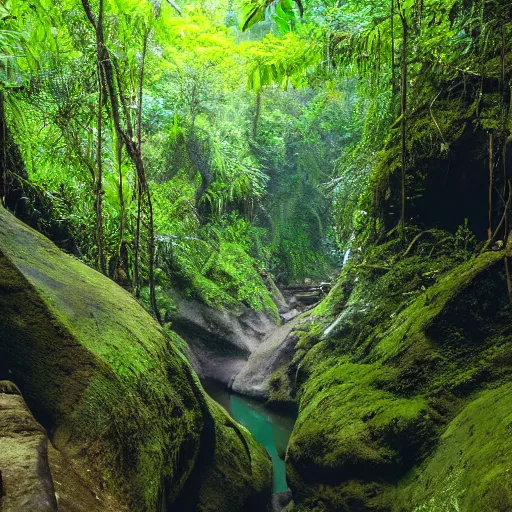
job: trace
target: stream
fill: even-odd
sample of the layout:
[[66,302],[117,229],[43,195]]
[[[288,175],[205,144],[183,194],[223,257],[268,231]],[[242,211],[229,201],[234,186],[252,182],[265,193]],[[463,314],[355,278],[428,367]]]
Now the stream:
[[228,411],[234,420],[246,427],[254,437],[267,451],[272,459],[273,469],[273,493],[280,493],[288,490],[284,460],[289,439],[296,419],[291,415],[282,413],[268,408],[261,402],[242,396],[231,393],[224,385],[212,380],[204,380],[203,384],[204,388],[213,399]]

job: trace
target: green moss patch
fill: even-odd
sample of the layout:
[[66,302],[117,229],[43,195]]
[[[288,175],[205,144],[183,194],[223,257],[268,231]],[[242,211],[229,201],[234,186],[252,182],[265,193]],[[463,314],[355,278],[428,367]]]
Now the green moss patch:
[[292,436],[289,452],[289,463],[302,468],[303,473],[312,477],[320,471],[327,480],[365,478],[368,474],[389,480],[397,477],[406,470],[418,448],[418,437],[423,441],[428,432],[433,430],[433,417],[425,397],[402,398],[382,388],[394,378],[394,371],[375,365],[349,363],[346,358],[339,360],[331,359],[324,362],[302,388],[300,396],[300,406],[301,412]]
[[512,385],[508,384],[496,389],[488,390],[478,394],[450,423],[440,438],[438,446],[432,455],[399,484],[397,504],[394,509],[398,511],[412,511],[444,512],[450,510],[476,510],[484,512],[503,512],[512,510],[512,464],[510,458],[512,447]]
[[[211,409],[215,422],[216,440],[212,463],[205,468],[204,477],[204,483],[201,488],[197,505],[198,512],[209,512],[239,510],[256,512],[265,508],[271,492],[272,466],[267,453],[254,439],[245,427],[237,424],[228,416],[226,412],[209,399]],[[247,479],[249,479],[252,492],[248,493],[248,484]]]

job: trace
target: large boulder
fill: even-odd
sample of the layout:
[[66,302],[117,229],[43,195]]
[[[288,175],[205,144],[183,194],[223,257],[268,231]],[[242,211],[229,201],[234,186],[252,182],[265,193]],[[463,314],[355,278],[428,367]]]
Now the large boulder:
[[512,418],[512,384],[508,383],[495,389],[487,390],[477,394],[473,400],[450,422],[444,431],[434,452],[423,464],[416,468],[400,483],[397,502],[395,506],[396,511],[409,510],[412,502],[415,511],[444,512],[449,504],[456,510],[491,512],[506,512],[512,510],[512,472],[510,461]]
[[49,467],[47,449],[48,440],[44,428],[33,418],[16,386],[7,381],[1,381],[0,386],[0,511],[5,512],[35,511],[42,512],[57,512],[57,503],[52,478]]
[[271,378],[276,371],[289,363],[292,357],[296,338],[290,335],[292,331],[300,321],[301,317],[296,317],[287,323],[276,328],[266,336],[253,352],[237,374],[232,384],[233,391],[245,395],[264,400],[268,400],[271,395]]
[[[56,448],[67,457],[85,464],[100,486],[109,490],[133,511],[165,510],[180,501],[179,510],[208,510],[214,492],[220,495],[218,511],[247,510],[269,491],[271,483],[271,467],[266,453],[250,436],[247,431],[222,415],[217,406],[207,398],[191,368],[174,343],[128,293],[107,278],[57,249],[51,242],[0,208],[0,378],[8,378],[19,386],[28,405],[36,418],[47,430]],[[211,484],[214,478],[224,479],[224,488]]]
[[389,512],[464,510],[494,511],[509,510],[512,502],[512,483],[509,473],[509,454],[512,449],[511,423],[512,343],[510,328],[512,316],[503,259],[511,254],[508,250],[497,252],[488,252],[446,271],[450,263],[440,259],[410,257],[388,268],[373,268],[365,275],[356,267],[346,270],[329,298],[312,313],[309,333],[302,333],[296,345],[293,363],[297,369],[297,394],[299,413],[287,453],[288,481],[294,497],[293,511],[337,512],[353,510]]

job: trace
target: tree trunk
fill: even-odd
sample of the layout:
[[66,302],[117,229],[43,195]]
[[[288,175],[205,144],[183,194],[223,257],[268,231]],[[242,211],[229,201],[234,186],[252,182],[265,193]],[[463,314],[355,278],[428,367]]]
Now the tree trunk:
[[259,120],[261,109],[261,90],[260,88],[257,92],[256,97],[254,114],[253,118],[252,135],[253,140],[257,140]]
[[407,83],[407,53],[408,31],[407,21],[405,17],[405,13],[401,9],[400,16],[402,24],[403,36],[402,49],[401,76],[401,204],[400,235],[401,239],[405,241],[405,222],[406,200],[406,187],[405,183],[406,179],[407,151],[406,137],[407,133],[407,94],[408,90]]
[[1,204],[6,208],[7,194],[7,130],[4,107],[4,98],[3,93],[4,92],[0,91],[0,109],[1,139],[0,141],[2,149],[2,153],[1,158],[2,158],[1,173]]
[[146,29],[144,35],[142,55],[138,88],[137,128],[137,155],[139,163],[138,166],[140,175],[144,177],[144,191],[146,196],[149,218],[148,229],[149,277],[150,305],[158,321],[161,322],[159,311],[157,306],[156,297],[154,272],[155,266],[155,241],[153,212],[151,196],[149,185],[147,179],[142,157],[142,118],[143,96],[143,88],[145,68],[145,63],[150,30]]
[[509,264],[509,258],[505,256],[504,261],[505,268],[507,283],[507,287],[510,301],[512,302],[512,279]]
[[[28,192],[27,188],[22,184],[28,177],[20,151],[11,134],[7,122],[5,108],[5,100],[4,93],[0,90],[0,204],[14,212],[17,216],[18,212],[17,207],[20,201]],[[21,219],[25,222],[30,223],[31,219],[29,217],[32,212],[25,211]]]
[[116,162],[118,170],[118,198],[120,206],[119,235],[119,241],[117,255],[117,262],[116,267],[121,268],[128,273],[128,267],[127,262],[123,259],[125,254],[124,245],[124,239],[125,223],[126,211],[124,199],[124,187],[122,169],[122,144],[114,131],[113,136],[113,144],[116,157]]
[[102,127],[103,105],[103,83],[101,63],[100,58],[102,54],[102,39],[99,34],[99,30],[102,30],[103,22],[103,0],[99,0],[99,7],[96,36],[97,52],[97,71],[98,93],[97,130],[96,157],[95,209],[96,213],[96,240],[98,252],[98,267],[103,274],[106,274],[106,268],[103,244],[104,237],[103,228],[102,203]]
[[392,84],[392,98],[391,103],[393,115],[395,115],[395,109],[396,101],[395,103],[397,89],[396,84],[396,76],[395,53],[395,47],[394,24],[394,0],[391,0],[390,22],[391,26],[391,68],[392,78],[391,76]]
[[134,294],[136,298],[140,297],[140,247],[141,222],[142,208],[142,196],[143,194],[139,176],[137,176],[137,204],[136,227],[135,239],[134,254],[134,282],[133,284]]
[[[512,191],[510,188],[510,181],[508,178],[507,160],[508,156],[507,148],[508,146],[508,141],[509,140],[505,139],[503,144],[502,155],[503,176],[504,182],[504,189],[503,198],[507,197],[505,204],[504,211],[504,240],[506,244],[508,236],[508,209]],[[508,198],[507,196],[507,190],[508,191]]]
[[152,202],[150,194],[149,185],[147,191],[147,196],[149,216],[149,266],[149,277],[150,299],[151,307],[158,321],[161,323],[161,317],[156,300],[155,279],[155,260],[156,250],[154,230],[153,213]]
[[134,270],[135,292],[137,297],[140,293],[139,261],[140,257],[140,231],[144,197],[147,201],[149,220],[148,232],[149,238],[149,277],[151,304],[155,317],[160,318],[156,305],[154,282],[154,268],[155,250],[153,216],[149,187],[147,183],[146,174],[141,151],[141,123],[142,101],[142,90],[144,75],[144,61],[147,48],[147,40],[150,31],[146,32],[143,50],[144,54],[139,77],[137,135],[137,141],[133,140],[130,121],[126,119],[126,130],[121,125],[121,120],[119,102],[120,97],[123,104],[124,96],[119,74],[118,72],[117,93],[114,82],[115,78],[114,74],[115,70],[111,57],[104,43],[103,26],[96,22],[88,0],[82,0],[82,5],[91,24],[96,29],[97,37],[101,45],[102,54],[97,56],[103,70],[106,87],[108,91],[112,119],[117,136],[124,146],[130,159],[136,170],[138,186],[138,204]]

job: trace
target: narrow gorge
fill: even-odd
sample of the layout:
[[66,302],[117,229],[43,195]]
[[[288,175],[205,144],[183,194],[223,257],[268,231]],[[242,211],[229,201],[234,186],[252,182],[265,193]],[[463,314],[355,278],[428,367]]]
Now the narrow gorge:
[[3,0],[0,11],[0,512],[512,512],[512,3],[504,0]]

